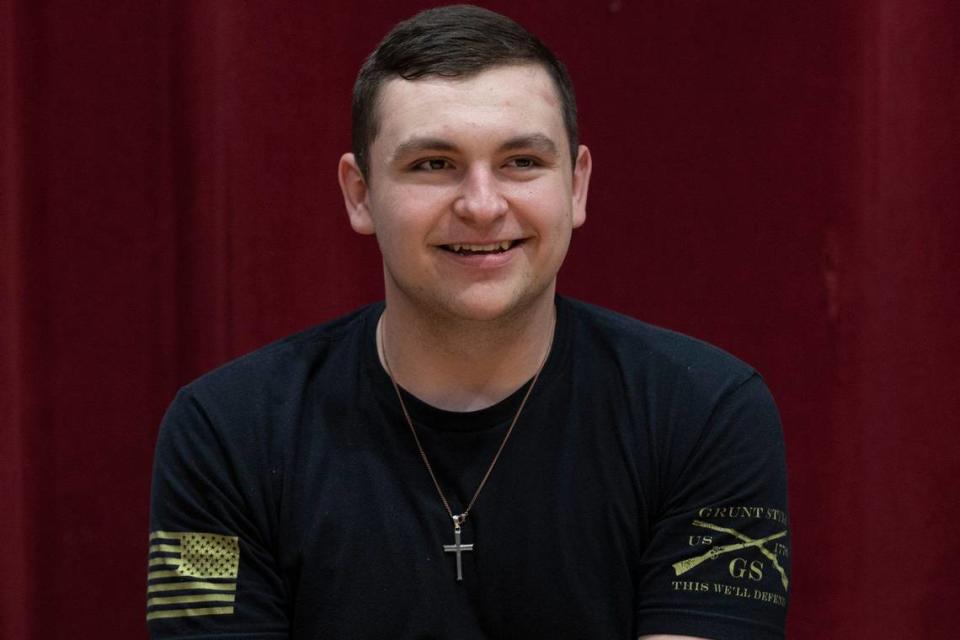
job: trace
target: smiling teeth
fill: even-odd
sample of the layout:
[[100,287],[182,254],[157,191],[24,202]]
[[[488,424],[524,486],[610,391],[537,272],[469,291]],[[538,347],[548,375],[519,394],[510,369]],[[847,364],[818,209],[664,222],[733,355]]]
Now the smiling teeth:
[[508,240],[503,242],[481,245],[455,244],[449,245],[452,251],[457,252],[463,251],[474,252],[488,252],[500,250],[505,251],[511,247],[512,241]]

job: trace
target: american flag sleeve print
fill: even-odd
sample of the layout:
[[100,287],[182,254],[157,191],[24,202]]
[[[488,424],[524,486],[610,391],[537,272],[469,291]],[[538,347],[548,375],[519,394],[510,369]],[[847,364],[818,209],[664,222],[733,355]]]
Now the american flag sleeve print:
[[240,558],[238,537],[211,533],[155,531],[150,534],[149,562],[147,594],[147,620],[202,616],[233,615]]

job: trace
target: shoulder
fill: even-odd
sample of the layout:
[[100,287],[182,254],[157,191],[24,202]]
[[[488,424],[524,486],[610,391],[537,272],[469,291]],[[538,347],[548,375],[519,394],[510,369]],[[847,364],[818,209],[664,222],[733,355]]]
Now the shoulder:
[[217,409],[229,413],[240,412],[247,415],[261,413],[271,405],[282,405],[292,400],[320,377],[332,375],[330,369],[340,363],[340,368],[355,366],[362,356],[364,329],[369,318],[376,318],[383,303],[376,303],[361,308],[349,314],[286,337],[226,363],[192,381],[183,388],[179,395],[188,397],[212,411]]
[[[627,415],[623,432],[633,435],[647,480],[646,498],[654,514],[669,509],[670,501],[699,486],[721,490],[739,482],[743,487],[752,482],[777,492],[782,485],[784,462],[782,429],[775,403],[761,376],[753,367],[725,351],[696,338],[645,323],[616,312],[575,301],[565,301],[571,325],[573,357],[572,374],[585,389],[594,405],[602,401],[623,409],[618,415]],[[708,493],[696,496],[702,505],[729,503],[733,497]]]
[[757,374],[753,367],[720,348],[688,335],[653,325],[611,310],[569,298],[561,298],[560,303],[570,319],[574,348],[580,350],[580,361],[613,362],[624,375],[648,387],[661,388],[664,384],[690,386],[704,392],[721,392],[739,386]]

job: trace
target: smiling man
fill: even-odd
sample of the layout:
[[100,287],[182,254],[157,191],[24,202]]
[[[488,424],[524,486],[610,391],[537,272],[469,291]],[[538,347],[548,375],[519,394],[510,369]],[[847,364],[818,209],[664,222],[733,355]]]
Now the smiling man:
[[439,408],[463,411],[486,408],[508,396],[534,375],[549,350],[555,319],[555,282],[574,228],[583,223],[591,165],[589,150],[581,146],[571,153],[556,84],[542,65],[518,60],[461,77],[431,75],[411,81],[396,77],[384,80],[376,94],[375,135],[363,150],[364,133],[359,133],[358,152],[342,157],[339,174],[352,227],[360,233],[376,235],[383,255],[387,311],[380,324],[397,381],[416,396]]
[[510,19],[476,7],[454,6],[424,12],[397,26],[365,62],[354,89],[353,151],[341,157],[338,174],[352,229],[377,238],[383,258],[385,300],[241,358],[184,387],[167,413],[158,443],[154,477],[147,618],[154,638],[781,638],[785,619],[790,560],[782,437],[777,412],[762,380],[751,367],[708,345],[556,294],[556,278],[575,228],[584,224],[592,156],[578,141],[573,90],[565,69],[542,43]]

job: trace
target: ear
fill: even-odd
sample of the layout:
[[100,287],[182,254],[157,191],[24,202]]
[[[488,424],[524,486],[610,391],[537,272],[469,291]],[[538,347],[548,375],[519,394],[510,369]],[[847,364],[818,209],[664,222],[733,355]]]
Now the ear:
[[369,189],[366,181],[353,153],[346,153],[340,159],[338,167],[338,177],[351,227],[358,233],[365,235],[372,235],[375,231],[374,223],[368,204]]
[[589,148],[580,144],[573,172],[572,189],[573,221],[573,227],[577,228],[584,224],[586,216],[586,208],[590,177],[592,169],[592,160]]

